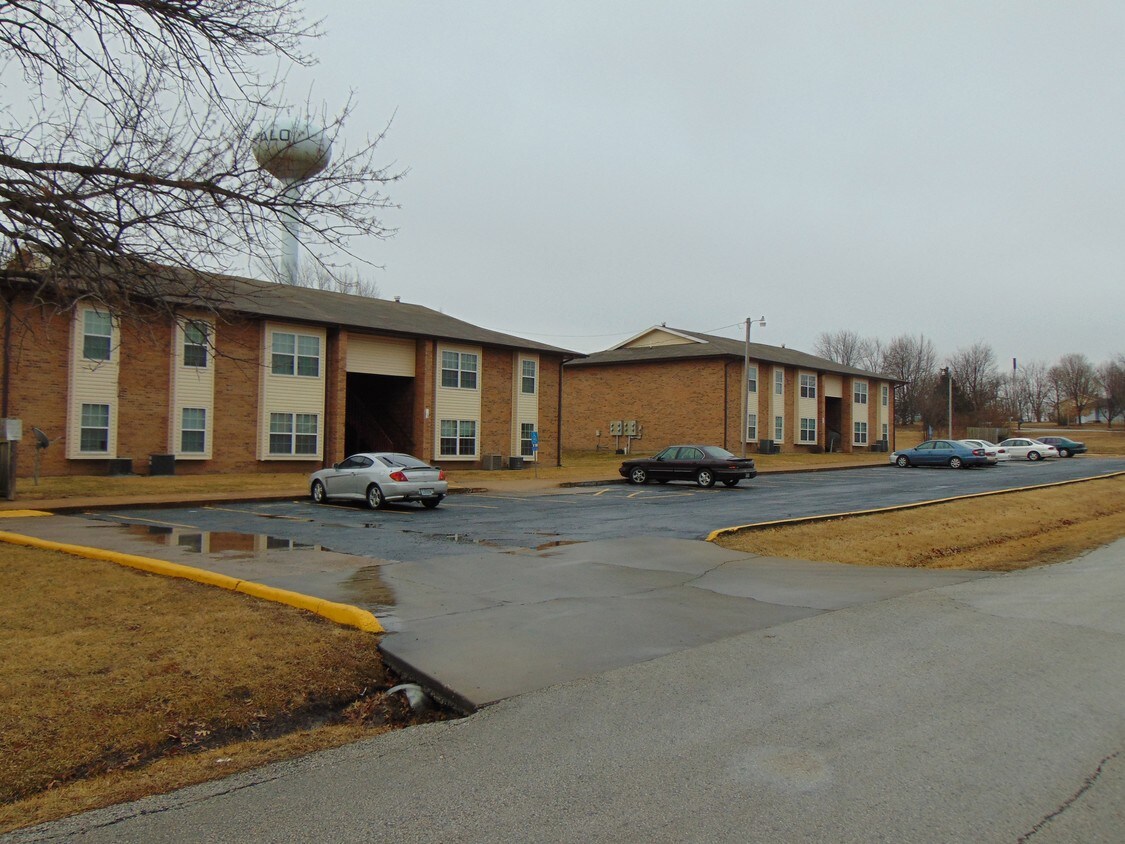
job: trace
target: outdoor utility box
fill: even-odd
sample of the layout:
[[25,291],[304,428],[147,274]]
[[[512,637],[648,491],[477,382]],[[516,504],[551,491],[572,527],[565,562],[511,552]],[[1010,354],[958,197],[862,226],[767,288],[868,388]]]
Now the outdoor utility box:
[[623,422],[619,420],[609,422],[609,432],[611,436],[620,436],[623,432]]
[[509,456],[508,468],[512,470],[522,470],[524,467],[524,458],[521,456]]
[[175,475],[175,454],[151,454],[149,464],[149,475]]
[[17,442],[22,440],[22,420],[14,418],[4,418],[0,420],[0,442]]
[[108,468],[110,476],[116,476],[129,475],[133,474],[132,458],[113,458],[108,461]]
[[780,447],[773,439],[763,439],[759,441],[759,453],[766,454],[775,454],[780,453]]
[[502,457],[498,454],[487,454],[482,457],[483,469],[488,470],[498,470],[502,468]]

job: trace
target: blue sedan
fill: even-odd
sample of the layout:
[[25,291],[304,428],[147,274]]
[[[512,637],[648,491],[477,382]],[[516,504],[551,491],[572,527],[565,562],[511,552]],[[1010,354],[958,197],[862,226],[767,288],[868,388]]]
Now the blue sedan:
[[947,466],[954,469],[988,465],[986,450],[982,448],[975,448],[955,440],[928,440],[913,448],[894,452],[890,458],[898,467],[921,466]]

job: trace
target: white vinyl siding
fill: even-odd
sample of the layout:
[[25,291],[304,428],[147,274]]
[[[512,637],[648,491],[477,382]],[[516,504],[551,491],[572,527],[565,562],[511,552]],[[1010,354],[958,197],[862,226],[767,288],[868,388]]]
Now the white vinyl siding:
[[773,420],[772,439],[780,446],[784,441],[785,395],[785,369],[780,366],[773,366],[771,372],[772,387],[769,399],[770,413]]
[[816,443],[818,411],[817,387],[816,374],[811,372],[799,371],[797,383],[801,386],[795,399],[795,420],[799,420],[797,427],[797,441],[802,444]]
[[326,385],[324,353],[326,344],[326,337],[324,328],[266,322],[263,327],[261,376],[259,398],[258,458],[262,460],[319,460],[323,457],[325,391]]
[[[176,455],[177,460],[206,460],[212,457],[212,428],[214,413],[214,377],[213,352],[215,341],[215,325],[210,319],[191,319],[176,325],[172,338],[170,407],[167,451]],[[202,427],[196,427],[202,419]]]
[[852,408],[853,430],[853,445],[867,445],[869,441],[868,429],[870,408],[869,401],[869,386],[867,381],[855,379],[852,382]]
[[[537,460],[539,454],[530,450],[530,432],[539,430],[539,382],[540,360],[534,353],[516,353],[515,358],[516,374],[513,389],[513,409],[511,455],[523,456],[527,460]],[[534,389],[530,392],[526,389],[530,386]]]
[[416,341],[397,338],[373,337],[349,334],[346,358],[347,372],[415,378]]
[[890,386],[887,384],[880,384],[881,399],[877,414],[881,432],[881,439],[889,442],[889,399]]
[[71,345],[68,370],[68,393],[66,429],[66,458],[71,459],[103,459],[117,456],[117,423],[119,368],[121,355],[119,327],[116,320],[90,306],[79,306],[71,323]]
[[[434,451],[444,460],[471,460],[480,458],[480,432],[482,413],[480,383],[485,374],[480,366],[483,356],[481,347],[444,343],[438,345],[436,360],[438,368],[434,413],[436,419]],[[473,432],[467,436],[465,423],[472,423]],[[459,386],[446,386],[447,382]],[[460,386],[471,383],[473,387]],[[471,453],[466,448],[474,449]]]

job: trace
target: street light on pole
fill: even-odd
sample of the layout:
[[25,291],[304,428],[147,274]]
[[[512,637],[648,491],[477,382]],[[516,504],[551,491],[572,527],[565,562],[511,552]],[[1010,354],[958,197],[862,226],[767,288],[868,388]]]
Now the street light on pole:
[[747,433],[749,410],[749,381],[748,377],[749,371],[751,326],[755,324],[765,327],[766,323],[764,315],[756,319],[747,317],[746,322],[744,351],[743,392],[743,410],[741,439],[742,443],[742,457],[745,458],[747,453]]
[[941,372],[946,376],[948,389],[947,410],[948,436],[949,440],[953,438],[952,410],[952,370],[949,366],[942,368]]

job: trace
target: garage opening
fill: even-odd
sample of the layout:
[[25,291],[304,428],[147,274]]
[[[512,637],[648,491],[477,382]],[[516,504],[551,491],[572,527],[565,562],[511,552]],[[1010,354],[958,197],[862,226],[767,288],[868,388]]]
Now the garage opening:
[[826,451],[833,452],[838,452],[843,449],[842,412],[842,398],[831,397],[825,396],[825,439],[824,446]]
[[416,445],[412,438],[414,393],[414,378],[356,373],[349,372],[346,379],[345,454],[372,451],[396,451],[414,454]]

